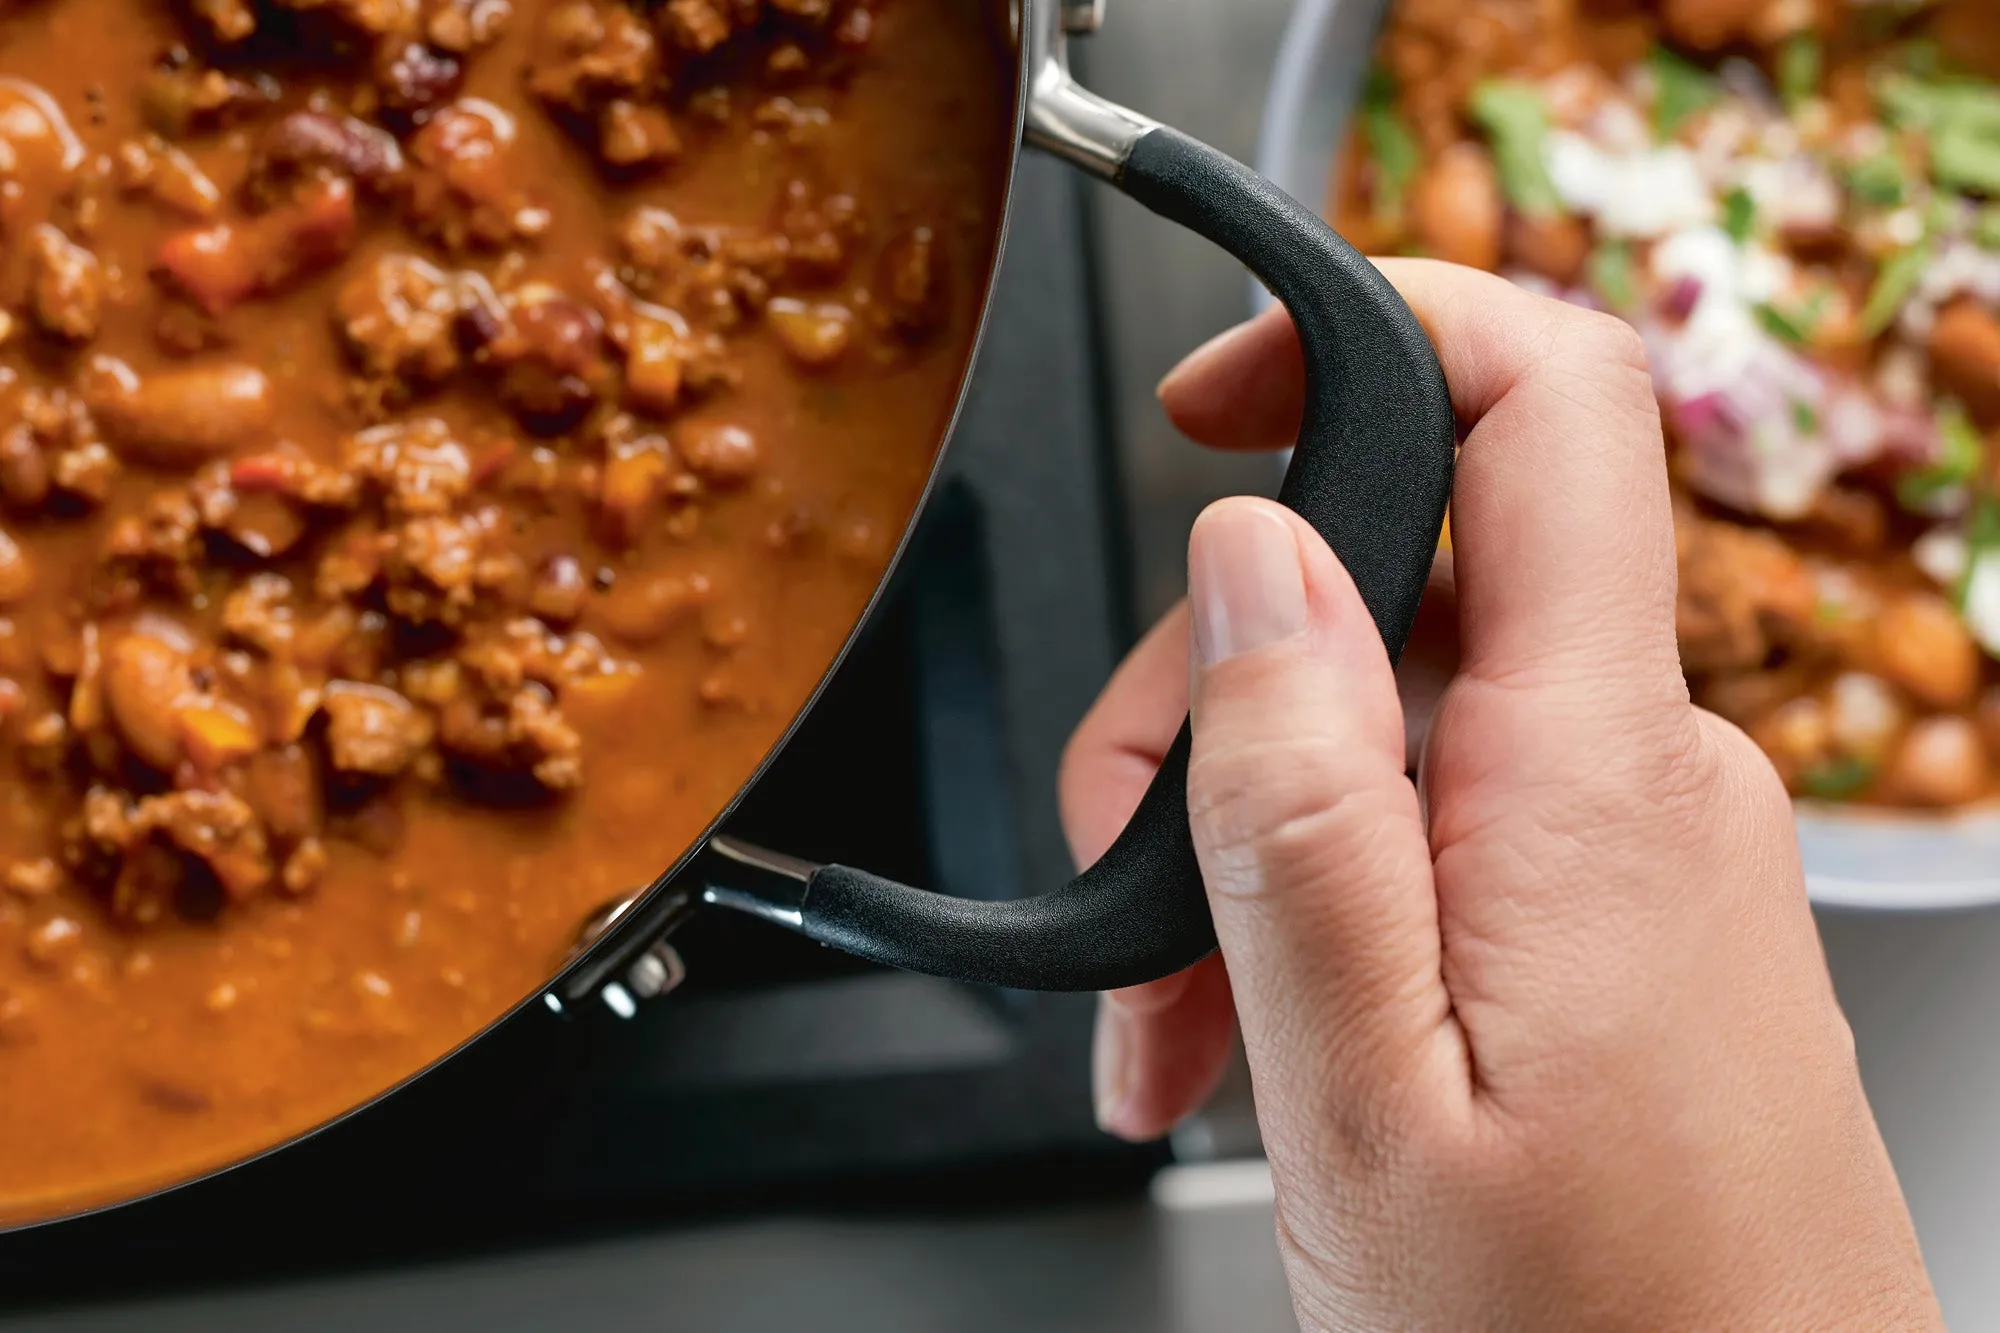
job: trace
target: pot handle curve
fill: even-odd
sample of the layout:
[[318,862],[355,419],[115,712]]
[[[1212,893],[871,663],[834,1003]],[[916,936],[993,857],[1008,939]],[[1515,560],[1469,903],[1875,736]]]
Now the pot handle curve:
[[[1104,176],[1146,207],[1212,240],[1251,269],[1291,312],[1304,350],[1307,392],[1301,431],[1279,499],[1311,522],[1352,575],[1393,658],[1399,658],[1428,578],[1451,487],[1457,430],[1438,356],[1412,312],[1378,270],[1301,204],[1236,160],[1170,128],[1148,125]],[[1157,979],[1195,963],[1215,948],[1215,937],[1188,822],[1185,793],[1190,734],[1186,724],[1123,834],[1099,861],[1066,885],[1037,897],[998,902],[966,900],[912,888],[851,867],[802,863],[719,838],[710,845],[735,870],[710,877],[705,899],[776,921],[830,946],[900,969],[1017,989],[1067,991],[1118,988]]]

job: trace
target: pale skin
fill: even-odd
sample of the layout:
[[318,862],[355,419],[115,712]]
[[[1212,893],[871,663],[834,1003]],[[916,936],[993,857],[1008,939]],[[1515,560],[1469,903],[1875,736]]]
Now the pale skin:
[[[1690,705],[1674,642],[1675,553],[1660,425],[1641,349],[1623,324],[1528,295],[1497,279],[1433,262],[1383,264],[1437,343],[1465,434],[1453,511],[1453,556],[1442,561],[1408,658],[1396,672],[1340,563],[1304,522],[1265,500],[1224,500],[1201,516],[1190,542],[1190,597],[1140,643],[1074,736],[1061,777],[1063,816],[1081,863],[1110,845],[1190,705],[1195,723],[1188,803],[1221,951],[1186,974],[1103,998],[1095,1069],[1101,1122],[1128,1139],[1161,1135],[1211,1093],[1240,1031],[1276,1185],[1279,1238],[1302,1326],[1314,1330],[1895,1330],[1943,1328],[1899,1188],[1867,1103],[1809,910],[1785,792],[1758,749],[1735,727]],[[1280,448],[1296,432],[1302,389],[1297,340],[1281,311],[1231,332],[1192,355],[1160,388],[1169,415],[1196,441],[1234,450]]]

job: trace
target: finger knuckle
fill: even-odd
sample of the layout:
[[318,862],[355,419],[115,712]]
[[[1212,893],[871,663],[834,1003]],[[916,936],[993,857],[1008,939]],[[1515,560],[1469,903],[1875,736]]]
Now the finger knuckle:
[[1385,761],[1327,745],[1279,741],[1199,753],[1190,764],[1188,788],[1190,821],[1195,840],[1225,890],[1315,877],[1335,869],[1345,875],[1382,874],[1401,854],[1399,837],[1415,803],[1406,778]]

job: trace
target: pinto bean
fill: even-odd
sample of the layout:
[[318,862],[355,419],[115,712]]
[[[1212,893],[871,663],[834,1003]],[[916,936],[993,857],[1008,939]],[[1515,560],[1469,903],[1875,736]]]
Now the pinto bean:
[[1578,218],[1560,214],[1537,216],[1518,214],[1509,219],[1506,229],[1506,248],[1511,262],[1562,286],[1573,285],[1579,278],[1590,254],[1591,238],[1588,227]]
[[851,340],[853,316],[846,306],[836,303],[811,304],[791,298],[776,298],[766,306],[766,318],[779,344],[796,363],[809,368],[829,367],[845,353]]
[[1985,788],[1989,774],[1988,760],[1976,725],[1963,717],[1945,716],[1922,720],[1909,729],[1884,774],[1882,791],[1891,799],[1908,803],[1942,807],[1959,805],[1975,799]]
[[136,757],[154,768],[170,772],[184,755],[179,714],[183,701],[193,693],[191,656],[176,626],[140,626],[114,640],[106,656],[103,677],[104,698],[113,726]]
[[125,363],[109,357],[97,357],[86,375],[85,396],[118,454],[128,462],[169,470],[188,470],[215,457],[231,454],[261,442],[274,414],[270,380],[256,367],[238,362],[216,362],[154,372],[142,377]]
[[621,579],[607,592],[596,598],[591,608],[594,623],[615,639],[634,647],[654,643],[682,622],[692,620],[711,597],[710,579],[699,573],[689,575],[669,574]]
[[1477,144],[1460,142],[1438,155],[1417,183],[1412,198],[1412,218],[1417,239],[1435,258],[1486,270],[1500,267],[1505,209],[1497,171],[1488,152]]
[[1942,390],[1962,400],[1983,423],[2000,422],[2000,319],[1976,301],[1966,300],[1954,303],[1941,312],[1929,344],[1934,376]]
[[84,149],[54,99],[38,86],[22,79],[0,77],[0,148],[0,180],[7,187],[0,191],[0,222],[10,231],[45,219],[52,202],[85,160]]
[[1954,708],[1971,702],[1979,684],[1980,651],[1951,605],[1933,594],[1915,593],[1898,597],[1885,605],[1875,623],[1875,654],[1882,674],[1926,704],[1941,708]]
[[690,470],[710,485],[721,487],[739,486],[752,478],[759,467],[761,451],[756,437],[747,429],[730,423],[701,422],[685,424],[674,433],[673,442],[677,453]]

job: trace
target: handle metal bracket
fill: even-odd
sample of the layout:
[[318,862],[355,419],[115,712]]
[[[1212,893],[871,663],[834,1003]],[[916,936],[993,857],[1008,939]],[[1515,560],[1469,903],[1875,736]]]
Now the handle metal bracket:
[[1030,0],[1026,56],[1031,70],[1025,136],[1028,143],[1105,180],[1115,180],[1138,140],[1159,126],[1158,122],[1089,92],[1076,81],[1069,66],[1067,36],[1095,31],[1102,21],[1104,0]]

